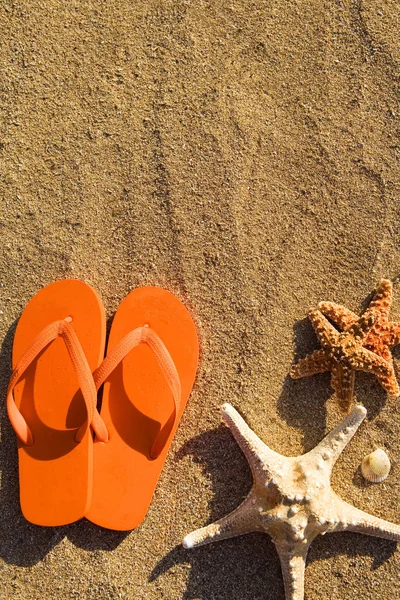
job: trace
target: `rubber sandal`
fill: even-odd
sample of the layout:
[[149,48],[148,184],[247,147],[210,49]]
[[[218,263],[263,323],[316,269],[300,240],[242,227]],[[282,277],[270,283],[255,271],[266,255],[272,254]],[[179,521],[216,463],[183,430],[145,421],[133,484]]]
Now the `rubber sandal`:
[[96,391],[92,374],[103,358],[105,345],[105,315],[101,299],[91,287],[79,280],[62,280],[49,285],[38,292],[25,307],[17,326],[13,343],[12,360],[13,371],[7,392],[7,406],[9,418],[18,438],[20,501],[23,514],[28,521],[38,525],[52,526],[70,523],[83,517],[91,501],[92,481],[93,438],[90,426],[95,430],[98,437],[106,441],[107,432],[96,408]]
[[123,301],[115,314],[108,342],[107,355],[99,369],[93,374],[97,389],[105,380],[102,400],[101,415],[109,432],[109,441],[105,443],[95,439],[94,448],[94,466],[92,503],[86,517],[95,523],[106,528],[123,531],[132,529],[141,523],[148,509],[170,445],[194,383],[198,360],[198,341],[195,325],[185,306],[171,293],[161,288],[143,287],[133,291]]

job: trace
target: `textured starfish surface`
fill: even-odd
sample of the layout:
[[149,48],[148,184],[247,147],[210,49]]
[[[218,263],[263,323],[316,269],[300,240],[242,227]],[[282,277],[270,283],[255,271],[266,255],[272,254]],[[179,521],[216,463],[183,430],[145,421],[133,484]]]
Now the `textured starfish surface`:
[[[291,377],[296,379],[322,372],[332,371],[331,386],[335,391],[341,408],[345,411],[349,411],[353,399],[355,371],[359,370],[373,373],[386,391],[393,396],[400,395],[391,356],[389,360],[364,346],[368,338],[378,340],[378,333],[373,333],[382,317],[382,313],[377,307],[371,306],[358,318],[343,331],[339,332],[318,309],[311,309],[308,314],[322,347],[299,361],[293,366],[290,372]],[[328,309],[325,302],[324,309]]]
[[247,459],[253,475],[253,485],[247,497],[239,507],[225,517],[186,536],[182,542],[186,549],[256,531],[268,533],[272,538],[280,559],[287,600],[303,600],[306,557],[311,543],[319,534],[323,535],[328,532],[352,531],[392,540],[400,540],[400,526],[370,515],[345,502],[331,489],[330,478],[333,466],[365,417],[366,409],[359,405],[311,451],[298,457],[285,457],[272,450],[260,440],[231,405],[226,404],[221,407],[223,417]]
[[[379,314],[377,321],[365,339],[363,346],[381,356],[391,364],[393,360],[390,349],[400,343],[400,323],[389,321],[388,317],[392,299],[392,284],[389,280],[383,279],[378,286],[372,299],[366,310],[373,309],[377,310]],[[342,305],[332,302],[323,301],[318,304],[318,308],[323,314],[331,319],[341,330],[345,331],[351,326],[358,321],[359,316]],[[393,381],[393,390],[397,384],[397,381]]]

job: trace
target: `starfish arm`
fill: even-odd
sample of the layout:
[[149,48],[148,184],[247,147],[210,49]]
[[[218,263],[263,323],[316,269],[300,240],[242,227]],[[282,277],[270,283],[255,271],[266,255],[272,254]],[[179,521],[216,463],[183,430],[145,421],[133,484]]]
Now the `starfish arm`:
[[374,326],[377,322],[380,316],[379,312],[373,308],[368,308],[359,318],[356,322],[351,325],[346,331],[346,333],[353,336],[357,344],[362,344]]
[[311,309],[308,313],[309,318],[320,342],[322,347],[328,350],[332,348],[338,341],[339,337],[339,333],[324,316],[319,310],[315,309]]
[[336,512],[338,519],[338,524],[333,531],[342,531],[346,530],[391,540],[400,541],[400,525],[395,524],[369,514],[363,511],[358,509],[344,501],[335,494],[336,498]]
[[390,395],[396,397],[400,396],[400,391],[399,387],[394,370],[393,365],[387,375],[376,374],[378,380],[381,385],[386,391]]
[[393,363],[387,361],[373,352],[365,348],[361,348],[357,356],[358,369],[363,371],[372,372],[378,379],[383,388],[392,396],[399,396],[400,392],[394,370]]
[[273,479],[275,475],[280,476],[286,469],[287,459],[271,449],[254,433],[236,410],[230,404],[226,403],[221,407],[222,416],[226,424],[230,429],[235,439],[245,456],[248,462],[255,480],[263,482]]
[[296,379],[331,370],[332,366],[332,359],[327,354],[326,349],[320,349],[315,351],[311,354],[300,360],[293,366],[290,372],[290,376],[294,379]]
[[308,544],[302,544],[298,546],[289,546],[279,540],[274,540],[275,546],[279,556],[284,583],[286,600],[304,600],[304,585],[306,558],[309,546]]
[[375,338],[371,342],[369,341],[365,344],[365,348],[376,354],[386,360],[389,364],[393,364],[393,358],[389,348],[385,341],[383,337],[380,336]]
[[339,365],[338,363],[334,363],[331,370],[331,382],[330,382],[332,389],[336,392],[339,388],[340,390],[342,375],[340,368],[339,370]]
[[242,535],[259,530],[256,518],[254,504],[254,495],[251,490],[246,499],[233,512],[213,523],[197,530],[187,535],[183,541],[183,546],[188,549],[207,544],[212,542],[226,539]]
[[335,390],[338,401],[341,408],[344,412],[349,412],[352,402],[354,393],[355,373],[354,369],[343,363],[337,363],[332,367],[331,383],[331,387]]
[[364,407],[360,405],[356,405],[350,414],[344,418],[340,424],[335,428],[312,450],[306,455],[313,459],[318,464],[327,464],[331,471],[339,456],[352,438],[365,417],[367,412]]
[[356,355],[348,359],[352,367],[356,369],[369,372],[385,374],[388,370],[389,364],[385,359],[374,352],[363,347],[358,350]]
[[323,301],[318,304],[318,308],[324,315],[332,320],[341,330],[345,330],[359,319],[358,315],[357,315],[342,305],[337,304],[333,302]]
[[384,344],[390,348],[391,348],[400,344],[400,323],[390,322],[384,329],[384,330],[379,332]]
[[367,310],[373,308],[379,311],[383,317],[387,319],[387,318],[392,300],[392,291],[393,287],[391,281],[384,279],[379,283],[372,300]]

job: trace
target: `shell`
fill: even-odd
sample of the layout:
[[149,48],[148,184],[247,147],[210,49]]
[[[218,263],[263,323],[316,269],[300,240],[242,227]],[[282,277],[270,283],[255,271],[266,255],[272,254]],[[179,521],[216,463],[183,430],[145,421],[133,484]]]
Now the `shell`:
[[381,482],[387,478],[391,466],[389,458],[385,452],[380,447],[362,459],[361,470],[364,477],[366,480],[376,483]]

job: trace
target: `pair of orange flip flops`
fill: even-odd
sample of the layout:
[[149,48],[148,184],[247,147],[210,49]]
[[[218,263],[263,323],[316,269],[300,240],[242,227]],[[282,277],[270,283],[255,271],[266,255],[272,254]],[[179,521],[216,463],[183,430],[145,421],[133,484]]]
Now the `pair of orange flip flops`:
[[[15,333],[12,358],[13,370],[8,390],[7,403],[9,417],[18,439],[20,494],[21,509],[26,519],[38,525],[51,526],[67,524],[84,517],[101,526],[117,530],[131,530],[142,521],[147,511],[170,445],[194,382],[198,359],[198,342],[195,325],[185,306],[171,293],[161,288],[145,287],[134,290],[123,300],[114,317],[105,353],[106,324],[104,307],[99,296],[89,285],[77,280],[62,280],[45,287],[34,296],[23,311]],[[97,392],[104,383],[100,413],[97,406]]]

